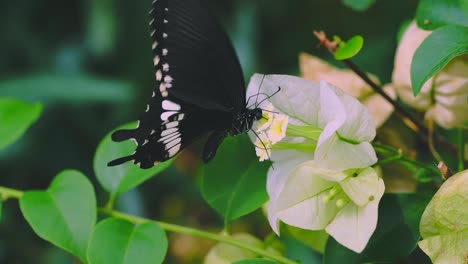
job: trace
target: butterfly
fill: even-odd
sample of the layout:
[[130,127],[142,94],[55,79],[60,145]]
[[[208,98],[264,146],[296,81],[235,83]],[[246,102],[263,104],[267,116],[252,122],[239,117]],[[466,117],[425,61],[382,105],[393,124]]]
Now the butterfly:
[[112,135],[112,140],[118,142],[130,139],[135,141],[137,145],[135,152],[131,155],[110,161],[107,166],[115,166],[130,161],[144,169],[149,168],[173,157],[189,144],[204,134],[210,134],[205,144],[202,156],[205,163],[211,160],[225,137],[238,135],[251,129],[254,121],[262,119],[262,111],[259,107],[247,108],[245,85],[239,61],[228,37],[209,10],[203,0],[154,0],[150,14],[150,33],[152,40],[153,61],[155,69],[156,86],[144,113],[140,115],[137,128],[115,131]]

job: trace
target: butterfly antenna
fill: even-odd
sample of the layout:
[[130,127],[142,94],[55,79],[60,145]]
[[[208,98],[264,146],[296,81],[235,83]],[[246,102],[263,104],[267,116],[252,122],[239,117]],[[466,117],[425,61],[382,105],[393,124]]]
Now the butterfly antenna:
[[250,108],[248,105],[251,98],[255,97],[256,96],[262,95],[269,96],[265,93],[259,93],[249,96],[248,100],[247,98],[247,103],[246,104],[247,108]]
[[257,95],[255,103],[255,108],[257,108],[259,104],[257,104],[260,92],[261,87],[265,78],[265,75],[263,75],[261,82],[258,88]]
[[276,91],[272,94],[268,96],[258,103],[257,105],[259,105],[265,101],[271,98],[275,95],[280,92],[281,88],[282,87],[278,87],[278,90]]
[[279,112],[273,111],[268,110],[260,108],[262,111],[268,112],[276,114],[279,114]]

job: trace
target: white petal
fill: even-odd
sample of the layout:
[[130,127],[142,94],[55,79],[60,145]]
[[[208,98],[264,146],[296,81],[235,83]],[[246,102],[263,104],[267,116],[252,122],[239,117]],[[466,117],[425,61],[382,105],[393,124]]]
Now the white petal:
[[344,191],[353,202],[358,206],[363,206],[367,204],[375,199],[375,195],[379,189],[379,177],[376,172],[372,167],[368,167],[362,171],[355,177],[351,176],[340,182],[340,184]]
[[340,140],[335,136],[330,138],[319,146],[317,146],[314,156],[316,163],[320,166],[329,170],[338,172],[352,168],[365,168],[371,166],[377,161],[377,157],[375,151],[369,142],[364,142],[356,145]]
[[320,100],[321,108],[319,114],[319,127],[324,129],[318,141],[317,150],[323,142],[331,138],[336,136],[336,131],[344,124],[346,117],[346,112],[343,104],[335,92],[326,82],[320,82]]
[[[318,118],[317,114],[320,108],[319,101],[320,92],[318,83],[305,80],[294,76],[282,75],[265,75],[264,80],[261,74],[254,74],[251,79],[247,91],[247,97],[257,94],[258,92],[266,94],[261,97],[262,99],[267,96],[274,95],[268,100],[267,100],[260,105],[261,108],[267,107],[268,101],[272,103],[275,108],[275,111],[285,114],[304,123],[318,125]],[[263,80],[262,86],[259,92],[258,87]],[[280,88],[280,93],[273,95]]]
[[371,202],[367,205],[362,207],[358,207],[352,203],[350,203],[341,210],[330,225],[326,226],[326,231],[338,242],[344,246],[358,253],[362,252],[376,228],[378,217],[378,208],[379,202],[384,192],[385,187],[382,179],[379,179],[379,190],[376,195],[375,200]]
[[328,195],[328,191],[332,189],[337,183],[328,181],[315,174],[313,167],[309,165],[309,162],[304,162],[294,169],[285,179],[283,178],[281,191],[274,201],[270,201],[270,214],[275,214],[279,219],[287,224],[305,229],[316,230],[322,229],[329,224],[339,210],[339,208],[332,202],[324,203],[324,197]]
[[[299,152],[288,151],[284,151],[280,157],[281,159],[277,162],[275,162],[274,169],[272,168],[268,171],[267,184],[267,190],[270,200],[268,208],[268,219],[273,231],[279,235],[279,220],[277,217],[275,209],[276,205],[276,201],[284,187],[290,173],[298,164],[304,160],[304,155],[299,155]],[[299,158],[288,159],[290,157],[294,157],[294,156]]]

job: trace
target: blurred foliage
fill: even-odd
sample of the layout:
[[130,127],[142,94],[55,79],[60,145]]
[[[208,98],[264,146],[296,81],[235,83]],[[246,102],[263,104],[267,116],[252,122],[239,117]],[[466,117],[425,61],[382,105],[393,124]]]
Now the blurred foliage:
[[[0,44],[0,96],[14,96],[32,102],[43,101],[46,107],[42,117],[24,136],[22,140],[0,152],[0,185],[21,189],[46,189],[56,174],[66,168],[81,170],[97,186],[92,162],[94,153],[101,138],[118,125],[135,119],[145,106],[154,84],[147,14],[151,1],[105,0],[69,1],[47,0],[0,1],[0,29],[2,33]],[[317,42],[312,34],[313,29],[341,36],[345,39],[360,33],[366,40],[366,46],[354,60],[364,69],[370,69],[385,82],[390,80],[397,35],[400,25],[415,15],[417,0],[377,1],[364,12],[356,12],[343,5],[342,1],[295,0],[291,1],[244,0],[216,1],[210,0],[210,4],[234,41],[247,81],[253,72],[298,74],[298,53],[305,51],[332,60],[331,56],[323,49],[316,49]],[[125,194],[116,202],[120,209],[133,213],[215,231],[223,222],[204,201],[194,179],[199,163],[199,145],[195,144],[175,161],[174,165],[136,190]],[[77,263],[76,259],[38,238],[20,215],[19,207],[11,201],[3,205],[3,216],[0,228],[0,263]],[[169,255],[165,263],[199,263],[212,243],[170,234]],[[233,231],[246,231],[264,238],[270,231],[261,213],[256,213],[232,224]],[[293,239],[285,237],[289,252],[303,252],[305,246]],[[303,256],[307,263],[316,263],[321,257],[309,252]],[[97,189],[97,199],[101,204],[107,198],[102,189]]]

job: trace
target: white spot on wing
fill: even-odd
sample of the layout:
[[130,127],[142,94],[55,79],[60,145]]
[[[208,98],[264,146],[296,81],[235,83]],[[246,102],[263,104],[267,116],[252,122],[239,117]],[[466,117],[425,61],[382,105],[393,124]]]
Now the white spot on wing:
[[167,129],[161,132],[161,137],[163,137],[169,135],[178,131],[178,128],[169,128],[171,129]]
[[160,61],[159,55],[158,57],[157,54],[154,58],[154,66],[158,65]]
[[171,157],[172,157],[176,155],[180,149],[181,145],[182,144],[177,144],[177,145],[170,149],[168,153],[170,158]]
[[157,81],[161,81],[162,78],[162,74],[161,70],[157,70],[156,73],[156,77]]
[[171,141],[165,145],[165,149],[167,150],[173,147],[181,142],[181,138],[179,137]]
[[168,144],[166,143],[170,142],[175,139],[180,137],[180,133],[176,132],[178,133],[173,133],[160,139],[160,140],[157,141],[159,142],[163,142],[163,144]]
[[162,92],[166,91],[166,87],[165,83],[161,83],[159,87],[160,91],[161,92]]
[[168,72],[169,70],[169,65],[170,64],[166,63],[162,65],[163,67],[163,71]]
[[165,121],[171,116],[178,113],[179,112],[171,111],[166,111],[168,112],[163,112],[160,117],[161,117],[161,120],[164,121]]
[[163,144],[165,144],[175,138],[180,137],[180,134],[177,130],[177,132],[170,134],[160,138],[158,141],[159,142],[163,142]]
[[163,34],[163,38],[167,38],[168,36],[168,34],[164,33]]
[[156,42],[155,40],[152,44],[152,48],[153,50],[156,49],[156,48],[158,44],[157,40]]
[[169,83],[170,83],[174,80],[173,79],[170,75],[166,75],[164,78],[164,82]]
[[178,121],[173,121],[168,123],[164,126],[167,128],[170,128],[177,127],[179,123]]
[[168,54],[168,49],[162,49],[162,55],[165,56]]
[[169,100],[163,100],[162,103],[162,108],[165,110],[169,110],[176,111],[181,110],[181,106],[180,105]]

